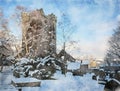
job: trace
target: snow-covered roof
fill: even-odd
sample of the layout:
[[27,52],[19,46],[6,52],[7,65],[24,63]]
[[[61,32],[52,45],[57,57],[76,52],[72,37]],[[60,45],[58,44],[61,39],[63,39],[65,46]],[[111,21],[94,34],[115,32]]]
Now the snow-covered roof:
[[91,62],[88,60],[84,60],[83,59],[82,64],[89,64]]
[[80,62],[76,62],[78,61],[74,62],[68,62],[67,65],[67,69],[72,69],[73,70],[81,68],[80,67]]

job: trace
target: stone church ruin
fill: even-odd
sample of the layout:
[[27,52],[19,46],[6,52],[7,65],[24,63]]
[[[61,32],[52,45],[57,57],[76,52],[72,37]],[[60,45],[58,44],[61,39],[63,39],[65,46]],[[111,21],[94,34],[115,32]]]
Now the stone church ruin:
[[43,11],[43,9],[38,9],[40,10],[36,10],[28,13],[24,12],[23,12],[21,16],[22,18],[22,56],[27,55],[34,57],[44,57],[48,55],[55,56],[56,52],[56,22],[57,20],[55,15],[53,14],[45,15]]
[[[30,12],[23,12],[21,16],[22,22],[22,50],[21,55],[22,59],[18,61],[15,65],[15,67],[13,71],[13,75],[18,78],[22,76],[21,75],[25,77],[31,76],[36,78],[39,79],[50,79],[52,75],[57,71],[55,70],[60,70],[62,74],[65,74],[67,70],[66,66],[66,62],[64,61],[75,61],[75,59],[73,57],[63,50],[58,54],[56,52],[56,25],[57,19],[55,15],[53,14],[45,15],[42,9],[41,9]],[[65,56],[65,60],[62,59],[62,56]],[[32,71],[32,75],[31,73]]]

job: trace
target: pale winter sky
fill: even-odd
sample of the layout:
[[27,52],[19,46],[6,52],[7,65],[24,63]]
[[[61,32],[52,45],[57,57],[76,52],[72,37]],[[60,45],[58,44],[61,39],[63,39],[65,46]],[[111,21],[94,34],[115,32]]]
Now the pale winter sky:
[[[91,56],[98,58],[103,58],[106,52],[107,46],[108,48],[108,44],[107,42],[109,38],[112,34],[112,30],[116,28],[117,26],[117,24],[120,19],[120,0],[0,0],[0,8],[1,6],[4,10],[4,13],[6,17],[9,17],[12,13],[13,15],[16,6],[19,5],[24,6],[31,10],[43,8],[44,11],[46,15],[49,14],[54,13],[57,17],[57,21],[59,22],[63,20],[62,14],[63,15],[64,14],[67,18],[65,22],[63,23],[65,31],[67,31],[67,34],[70,35],[70,40],[75,41],[77,42],[72,42],[73,44],[71,45],[68,41],[66,50],[71,53],[74,57],[75,56],[79,57],[88,55]],[[57,24],[57,43],[58,49],[60,49],[63,43],[60,39],[62,38],[62,31],[60,28],[58,22]],[[18,26],[11,20],[11,22],[9,25],[10,28],[13,33],[14,34],[20,37],[20,30]],[[69,48],[68,46],[69,44]]]

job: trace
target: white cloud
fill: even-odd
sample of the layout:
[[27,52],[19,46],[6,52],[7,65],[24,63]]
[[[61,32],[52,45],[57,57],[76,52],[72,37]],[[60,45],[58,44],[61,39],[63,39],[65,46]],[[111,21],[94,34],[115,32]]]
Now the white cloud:
[[58,17],[56,18],[60,20],[61,18],[61,11],[60,11],[58,6],[57,8],[54,4],[50,3],[46,0],[42,1],[44,0],[32,0],[31,3],[31,5],[29,7],[32,9],[38,9],[43,8],[43,9],[45,13],[45,14],[49,14],[53,13]]
[[[103,0],[105,1],[101,1],[95,0],[95,1],[97,4],[97,6],[93,6],[92,8],[88,6],[86,6],[80,7],[71,5],[67,11],[70,17],[72,24],[76,24],[77,28],[76,27],[77,32],[75,33],[74,34],[74,40],[80,40],[80,44],[79,48],[81,49],[81,54],[92,55],[95,57],[99,58],[103,58],[105,55],[106,51],[108,47],[108,40],[112,33],[112,30],[116,28],[116,20],[110,20],[114,13],[114,9],[115,5],[113,0],[108,1],[110,2]],[[74,55],[78,55],[78,52],[74,53]],[[71,50],[73,50],[74,51],[76,49],[71,48]],[[104,6],[107,5],[108,3],[108,6]]]
[[[111,19],[111,18],[115,12],[114,13],[115,5],[115,1],[113,0],[94,0],[94,2],[98,4],[91,6],[86,4],[82,6],[80,6],[76,3],[77,4],[73,4],[74,0],[70,0],[64,1],[68,4],[65,6],[57,6],[57,3],[55,6],[55,3],[52,3],[48,0],[30,0],[32,1],[27,0],[25,1],[25,5],[29,4],[27,7],[31,9],[38,9],[43,8],[46,14],[54,13],[57,17],[58,21],[61,20],[61,16],[62,12],[66,13],[71,21],[72,24],[77,26],[76,27],[75,32],[74,32],[72,40],[77,40],[78,42],[79,43],[73,46],[72,44],[69,49],[70,52],[75,54],[73,55],[79,55],[77,50],[80,49],[81,53],[82,56],[84,54],[89,55],[93,55],[96,57],[104,57],[105,52],[108,46],[107,43],[108,40],[111,35],[111,31],[116,27],[116,21],[117,20],[120,20],[120,15],[117,16],[116,20],[114,20]],[[62,45],[58,45],[58,49],[61,49],[62,47]],[[16,0],[16,2],[20,3],[23,0]],[[12,8],[7,11],[11,13],[13,9]],[[5,0],[8,2],[14,1],[12,0]],[[59,0],[59,5],[61,4]],[[62,7],[64,7],[64,11],[63,9]],[[86,1],[88,0],[83,0]],[[24,5],[23,2],[22,4]],[[27,2],[28,1],[28,4]],[[78,41],[79,40],[81,41]]]
[[117,21],[120,22],[120,13],[117,17]]
[[[113,22],[107,23],[109,22],[105,22],[103,23],[99,22],[98,24],[92,23],[91,24],[87,26],[87,28],[83,28],[87,30],[87,29],[91,32],[94,32],[94,35],[89,34],[89,35],[84,37],[83,38],[84,34],[88,32],[86,30],[85,33],[81,34],[83,33],[80,31],[78,31],[77,34],[76,32],[74,36],[77,36],[73,39],[77,39],[76,38],[80,40],[79,42],[79,46],[81,53],[79,54],[91,55],[97,58],[103,58],[105,55],[106,51],[108,47],[108,43],[109,37],[110,37],[112,33],[111,32],[115,27]],[[77,51],[76,54],[73,55],[78,55]],[[80,26],[79,29],[80,30],[81,30],[81,28]],[[95,39],[92,39],[93,38]]]

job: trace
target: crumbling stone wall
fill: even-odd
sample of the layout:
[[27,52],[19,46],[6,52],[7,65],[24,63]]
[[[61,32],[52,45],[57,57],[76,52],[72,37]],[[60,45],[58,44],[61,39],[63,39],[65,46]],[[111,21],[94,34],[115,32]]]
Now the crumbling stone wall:
[[43,57],[49,55],[55,55],[56,53],[56,21],[57,21],[55,16],[54,14],[46,15],[44,13],[42,9],[38,10],[36,10],[29,13],[23,12],[22,15],[22,39],[23,37],[22,42],[22,55],[29,55],[35,57],[40,57],[38,56]]

